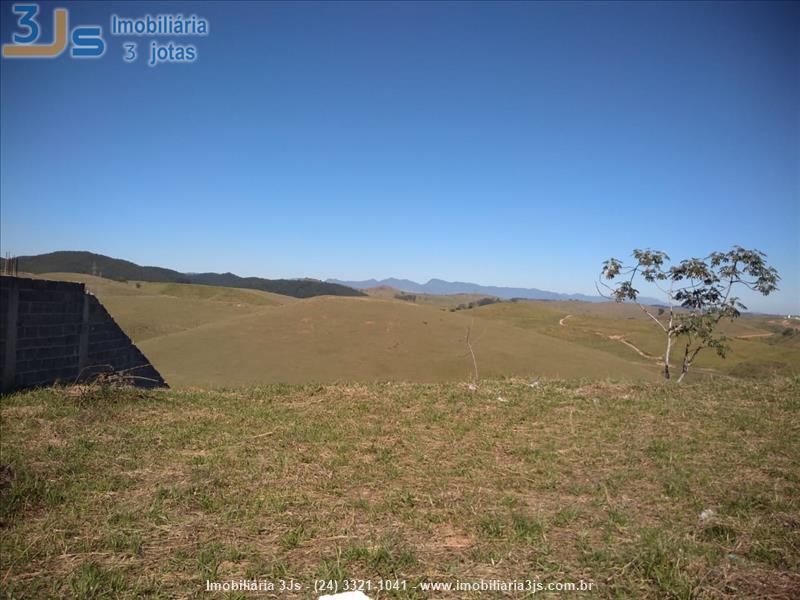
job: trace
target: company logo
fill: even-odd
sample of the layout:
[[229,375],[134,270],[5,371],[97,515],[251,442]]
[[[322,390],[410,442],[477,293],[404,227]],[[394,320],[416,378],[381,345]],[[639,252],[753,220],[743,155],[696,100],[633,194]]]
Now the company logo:
[[12,36],[13,43],[3,45],[2,54],[4,58],[54,58],[62,54],[70,43],[70,55],[74,58],[98,58],[104,55],[106,46],[102,34],[102,27],[93,25],[74,27],[69,33],[69,14],[66,8],[56,8],[53,12],[53,39],[51,43],[38,43],[41,36],[41,27],[37,18],[40,7],[36,4],[14,4],[12,9],[17,18],[17,31]]

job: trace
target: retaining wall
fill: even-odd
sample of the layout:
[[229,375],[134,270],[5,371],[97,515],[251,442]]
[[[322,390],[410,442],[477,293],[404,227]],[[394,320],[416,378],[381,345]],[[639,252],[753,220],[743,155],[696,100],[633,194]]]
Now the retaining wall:
[[71,383],[88,380],[103,372],[123,372],[131,377],[132,384],[142,387],[166,387],[166,383],[158,372],[118,325],[95,296],[86,292],[84,284],[4,276],[0,276],[0,367],[2,371],[2,391],[51,384],[57,382]]

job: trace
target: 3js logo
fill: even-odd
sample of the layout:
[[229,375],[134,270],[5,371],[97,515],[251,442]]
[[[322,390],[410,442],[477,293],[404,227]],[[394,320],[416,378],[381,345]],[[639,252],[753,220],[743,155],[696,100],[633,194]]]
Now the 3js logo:
[[[18,16],[17,21],[18,31],[12,35],[13,44],[3,44],[2,53],[4,58],[53,58],[61,55],[68,46],[69,18],[67,9],[55,8],[53,16],[53,41],[49,44],[37,42],[41,35],[41,27],[36,18],[40,7],[36,4],[14,4],[11,9]],[[105,44],[100,26],[80,26],[72,29],[70,38],[71,44],[70,55],[76,58],[99,58],[105,53]]]

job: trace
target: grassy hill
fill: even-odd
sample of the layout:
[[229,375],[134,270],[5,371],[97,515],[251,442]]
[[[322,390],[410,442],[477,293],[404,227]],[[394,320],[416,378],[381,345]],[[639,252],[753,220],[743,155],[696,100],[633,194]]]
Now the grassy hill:
[[346,286],[309,279],[277,279],[273,280],[254,277],[241,277],[231,273],[182,273],[164,268],[138,265],[129,261],[83,251],[61,251],[40,255],[18,257],[18,268],[20,272],[37,274],[48,273],[74,273],[92,275],[100,275],[104,278],[121,281],[165,282],[208,285],[252,289],[303,298],[321,295],[362,296],[363,293]]
[[304,589],[279,597],[312,599],[315,579],[378,578],[407,581],[406,588],[372,598],[464,598],[464,593],[424,591],[426,583],[487,579],[593,583],[593,598],[797,598],[800,594],[800,402],[800,380],[783,379],[755,382],[723,380],[680,386],[550,380],[531,388],[527,380],[485,381],[473,392],[464,384],[351,384],[234,388],[218,392],[114,390],[100,387],[54,388],[15,394],[0,399],[0,571],[4,598],[208,597],[204,581],[295,578]]
[[[142,282],[121,282],[78,274],[45,274],[49,277],[84,281],[173,386],[213,387],[270,383],[396,380],[424,382],[463,381],[473,378],[473,363],[465,340],[468,329],[480,377],[590,377],[645,380],[659,378],[658,356],[663,351],[656,327],[634,306],[575,302],[505,302],[451,313],[446,296],[435,302],[422,298],[414,302],[399,300],[384,290],[383,297],[321,297],[302,299],[253,290],[189,284]],[[707,352],[701,355],[692,378],[716,376],[753,377],[800,374],[800,335],[784,336],[785,328],[771,317],[746,317],[725,326],[735,351],[724,361]]]
[[253,290],[185,284],[142,282],[122,282],[80,274],[48,273],[40,276],[49,279],[84,282],[88,290],[97,295],[123,329],[137,344],[144,340],[191,329],[209,323],[249,314],[269,306],[276,306],[297,301],[292,297]]
[[421,293],[414,293],[404,292],[389,286],[380,286],[361,290],[369,296],[389,300],[397,299],[418,304],[436,307],[444,309],[450,309],[471,303],[487,299],[494,299],[493,297],[477,294],[462,294],[440,295]]
[[369,381],[390,379],[430,382],[472,379],[474,366],[465,341],[468,328],[481,377],[521,376],[606,377],[651,380],[657,377],[657,369],[646,362],[601,352],[506,323],[472,318],[468,311],[448,312],[432,306],[375,298],[320,297],[301,300],[264,292],[183,284],[163,284],[148,282],[119,282],[78,274],[50,274],[46,277],[85,282],[173,387],[214,387],[265,383],[356,380]]
[[469,327],[480,376],[573,376],[653,379],[657,369],[559,339],[548,338],[537,332],[490,320],[479,319],[400,301],[328,297],[310,299],[254,312],[241,317],[216,321],[188,330],[143,341],[140,347],[172,385],[185,386],[239,385],[261,383],[356,380],[367,381],[383,380],[438,381],[466,380],[472,377],[473,365],[465,339]]
[[[464,312],[476,318],[499,321],[616,355],[622,358],[643,358],[631,345],[646,355],[660,358],[664,350],[664,340],[658,328],[635,305],[610,303],[555,302],[527,302],[493,304]],[[731,353],[724,360],[709,350],[702,351],[696,362],[697,368],[737,377],[754,377],[775,375],[800,375],[800,332],[793,332],[774,317],[746,315],[733,322],[722,322],[719,329],[730,338]],[[673,362],[679,358],[680,348],[673,355]]]

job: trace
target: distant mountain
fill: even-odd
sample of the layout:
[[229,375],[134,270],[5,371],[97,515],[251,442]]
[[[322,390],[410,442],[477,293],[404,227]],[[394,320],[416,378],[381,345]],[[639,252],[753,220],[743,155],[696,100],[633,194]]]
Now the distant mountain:
[[[423,293],[439,295],[466,294],[480,294],[507,299],[516,298],[538,300],[577,300],[589,302],[604,302],[609,300],[600,296],[577,294],[566,294],[531,288],[486,286],[474,283],[464,282],[450,282],[440,279],[432,279],[423,284],[404,279],[389,278],[381,280],[343,281],[329,278],[327,282],[347,286],[358,289],[369,289],[382,286],[389,286],[404,292]],[[642,302],[648,304],[662,304],[658,300],[651,298],[641,298]]]
[[[310,279],[266,279],[255,277],[241,277],[231,273],[183,273],[165,268],[149,266],[141,266],[129,261],[83,251],[60,251],[47,254],[18,257],[18,271],[39,274],[43,273],[66,272],[99,275],[109,279],[175,283],[185,283],[253,289],[301,298],[323,295],[350,296],[363,296],[363,293],[347,286]],[[0,266],[4,264],[4,259],[0,259]]]
[[357,289],[370,289],[380,287],[387,287],[406,292],[429,293],[439,294],[441,292],[428,292],[423,285],[410,280],[404,279],[389,278],[381,280],[372,279],[361,281],[354,281],[352,286],[336,279],[327,279],[327,283],[332,283],[354,287],[357,285]]

